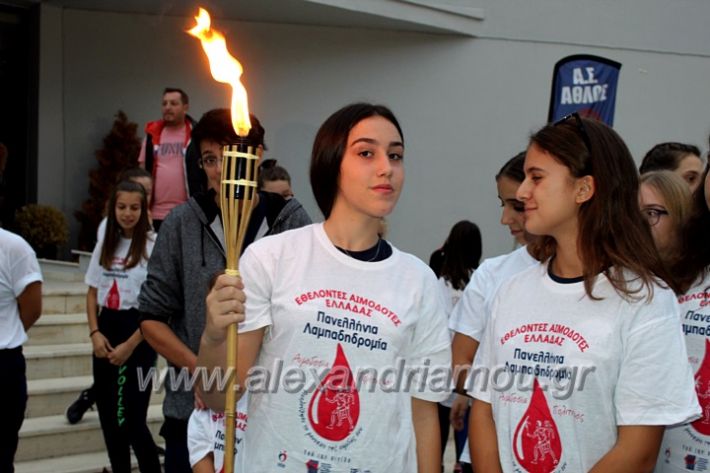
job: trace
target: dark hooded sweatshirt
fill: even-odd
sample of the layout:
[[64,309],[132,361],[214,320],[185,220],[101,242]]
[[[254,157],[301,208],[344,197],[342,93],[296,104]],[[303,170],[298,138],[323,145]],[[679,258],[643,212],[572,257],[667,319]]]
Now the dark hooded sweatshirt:
[[[148,273],[138,298],[142,320],[157,320],[168,324],[180,340],[197,354],[205,322],[205,299],[211,279],[225,270],[226,260],[223,244],[209,225],[214,221],[221,226],[219,209],[214,201],[215,192],[211,190],[192,197],[185,203],[174,208],[163,222],[148,265]],[[245,245],[252,241],[265,217],[269,227],[267,236],[310,224],[311,220],[297,199],[284,200],[280,195],[261,192],[258,206],[253,211]],[[163,412],[166,417],[184,420],[188,419],[194,407],[193,393],[188,383],[171,383],[171,375],[175,380],[181,371],[173,367],[165,381],[166,396],[163,405]],[[190,378],[186,370],[183,374],[185,381]]]

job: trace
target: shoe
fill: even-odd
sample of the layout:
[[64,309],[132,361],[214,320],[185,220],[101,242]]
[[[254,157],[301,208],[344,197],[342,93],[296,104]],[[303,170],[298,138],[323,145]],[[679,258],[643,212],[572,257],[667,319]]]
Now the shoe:
[[75,424],[79,422],[87,411],[92,408],[93,404],[94,404],[93,393],[91,389],[87,389],[82,391],[76,401],[73,402],[67,409],[65,414],[67,419],[70,424]]

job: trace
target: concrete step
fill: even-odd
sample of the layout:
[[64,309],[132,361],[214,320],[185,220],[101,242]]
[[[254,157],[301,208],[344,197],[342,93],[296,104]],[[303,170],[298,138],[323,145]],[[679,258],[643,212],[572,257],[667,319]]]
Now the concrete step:
[[[25,419],[21,429],[18,448],[15,458],[15,462],[21,462],[105,451],[105,446],[103,436],[96,411],[89,411],[81,422],[70,426],[63,415],[59,415]],[[148,423],[155,440],[159,439],[158,432],[163,421],[161,405],[151,405],[148,410]],[[56,473],[56,469],[52,468],[44,471]]]
[[28,333],[29,339],[24,346],[31,346],[64,343],[85,343],[89,342],[89,332],[87,318],[86,314],[82,313],[76,314],[56,314],[40,317]]
[[[83,268],[79,262],[72,262],[56,260],[52,260],[39,258],[38,260],[43,276],[44,281],[71,281],[82,282],[87,268]],[[75,258],[85,254],[85,252],[75,252]],[[90,261],[90,253],[88,253]]]
[[[110,464],[107,453],[104,451],[52,458],[19,462],[15,462],[15,473],[101,473],[105,471],[110,471]],[[137,461],[132,454],[132,471],[139,472]]]
[[22,349],[27,363],[27,376],[28,380],[70,377],[91,375],[92,371],[92,343],[70,343],[68,344],[27,346]]
[[[29,396],[28,403],[25,419],[56,415],[64,415],[67,407],[77,399],[81,391],[91,386],[93,382],[93,378],[90,374],[89,376],[82,376],[48,379],[41,379],[28,381],[28,392]],[[153,391],[151,398],[151,405],[161,405],[164,397],[164,390],[158,392]]]
[[55,281],[51,280],[45,282],[42,289],[43,295],[43,303],[42,312],[44,315],[51,314],[66,314],[85,313],[86,307],[86,303],[87,285],[82,282],[64,281]]
[[55,415],[63,415],[67,407],[76,400],[80,392],[93,384],[93,376],[89,375],[87,376],[80,376],[60,378],[34,380],[28,381],[28,392],[29,396],[25,419],[50,416]]
[[[84,376],[90,376],[92,372],[92,343],[68,343],[56,345],[32,345],[23,347],[23,353],[26,359],[28,380],[36,380]],[[162,369],[168,365],[162,357],[158,355],[157,364],[158,369]]]

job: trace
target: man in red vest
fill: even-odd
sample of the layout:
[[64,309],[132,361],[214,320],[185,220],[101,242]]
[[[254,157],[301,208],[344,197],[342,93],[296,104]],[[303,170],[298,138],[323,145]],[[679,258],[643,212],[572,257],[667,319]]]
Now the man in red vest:
[[154,183],[151,210],[154,228],[157,232],[163,220],[174,207],[186,201],[188,197],[198,191],[202,180],[199,170],[197,157],[192,159],[192,153],[188,153],[194,121],[187,113],[189,106],[189,98],[183,90],[176,88],[166,88],[163,93],[162,104],[162,119],[147,123],[145,127],[146,136],[139,155],[138,163],[152,174]]

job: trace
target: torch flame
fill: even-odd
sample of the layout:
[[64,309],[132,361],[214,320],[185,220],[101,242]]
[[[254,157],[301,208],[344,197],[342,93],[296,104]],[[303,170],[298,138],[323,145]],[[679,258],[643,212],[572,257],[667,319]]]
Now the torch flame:
[[232,86],[231,112],[232,124],[237,135],[243,137],[247,136],[251,127],[249,115],[246,89],[240,81],[240,77],[243,72],[241,64],[228,52],[224,36],[219,32],[211,28],[211,20],[208,12],[200,7],[198,16],[195,17],[196,25],[191,29],[187,33],[200,39],[203,48],[209,60],[211,74],[216,81]]

